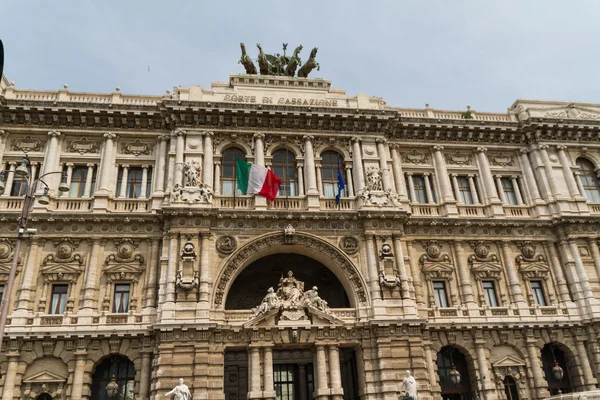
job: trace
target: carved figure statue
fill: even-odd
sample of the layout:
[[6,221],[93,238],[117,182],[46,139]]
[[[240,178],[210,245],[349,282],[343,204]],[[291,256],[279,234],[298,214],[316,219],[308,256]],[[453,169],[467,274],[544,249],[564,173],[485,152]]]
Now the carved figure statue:
[[199,183],[198,178],[201,168],[200,164],[196,161],[185,163],[184,168],[184,180],[185,178],[184,187],[197,187]]
[[410,370],[406,370],[405,375],[402,382],[400,386],[404,393],[403,400],[417,400],[417,384],[415,379],[412,375]]
[[383,191],[382,183],[381,170],[377,167],[369,167],[366,172],[367,178],[367,189],[370,191]]
[[260,73],[262,75],[267,75],[271,73],[269,62],[260,44],[256,44],[259,50],[259,54],[257,58],[257,61],[259,65]]
[[212,203],[213,192],[211,188],[206,183],[202,183],[201,185],[200,183],[200,196],[201,202]]
[[320,297],[318,293],[318,288],[314,285],[311,290],[305,292],[304,297],[305,304],[312,306],[322,311],[328,311],[329,309],[327,302]]
[[267,295],[263,299],[260,305],[257,309],[255,313],[256,316],[264,314],[280,306],[281,302],[279,298],[275,293],[273,287],[269,287]]
[[246,71],[247,74],[257,74],[256,66],[254,64],[248,55],[247,56],[246,49],[244,43],[240,43],[240,45],[242,53],[241,57],[238,63],[241,63],[244,67]]
[[302,45],[299,45],[294,51],[292,56],[286,68],[286,74],[292,78],[295,74],[296,70],[301,63],[301,58],[300,60],[299,54],[303,47]]
[[289,271],[286,278],[281,278],[279,283],[278,288],[277,294],[282,298],[284,307],[296,307],[300,305],[300,300],[303,293],[304,286],[303,282],[298,281],[293,275],[293,271]]
[[188,386],[183,383],[184,381],[183,379],[179,379],[179,385],[178,385],[169,392],[165,394],[165,398],[166,397],[173,395],[173,400],[191,400],[192,396],[188,387]]
[[317,68],[317,70],[320,70],[320,65],[316,62],[315,58],[317,53],[318,48],[315,47],[311,52],[308,61],[302,66],[298,72],[298,77],[302,77],[306,78],[314,68]]

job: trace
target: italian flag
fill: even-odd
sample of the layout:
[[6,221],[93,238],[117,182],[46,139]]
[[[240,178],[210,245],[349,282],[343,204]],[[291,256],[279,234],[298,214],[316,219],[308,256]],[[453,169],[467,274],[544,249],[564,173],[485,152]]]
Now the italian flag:
[[269,201],[273,201],[276,197],[280,187],[281,181],[273,172],[273,171],[262,166],[250,163],[240,159],[236,159],[237,179],[238,188],[245,194],[258,194],[266,197]]

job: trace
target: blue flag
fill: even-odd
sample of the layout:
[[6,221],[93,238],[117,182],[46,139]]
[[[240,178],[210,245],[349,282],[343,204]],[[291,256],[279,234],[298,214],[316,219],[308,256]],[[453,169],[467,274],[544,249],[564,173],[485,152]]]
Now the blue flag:
[[340,203],[340,199],[342,191],[345,189],[345,184],[343,178],[342,172],[339,169],[338,172],[338,176],[337,174],[338,180],[338,192],[335,198],[336,198],[336,204],[339,205]]

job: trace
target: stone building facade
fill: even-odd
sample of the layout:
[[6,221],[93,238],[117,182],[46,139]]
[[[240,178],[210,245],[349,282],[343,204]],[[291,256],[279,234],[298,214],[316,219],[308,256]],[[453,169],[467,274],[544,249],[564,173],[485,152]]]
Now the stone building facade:
[[[422,399],[542,399],[553,393],[595,389],[600,377],[600,251],[598,247],[600,187],[596,172],[600,164],[600,104],[516,100],[506,114],[397,108],[376,97],[349,95],[322,79],[231,75],[229,82],[178,88],[161,96],[83,93],[22,90],[2,78],[0,102],[0,165],[4,172],[5,191],[0,196],[0,289],[5,302],[4,288],[12,258],[18,256],[18,272],[0,364],[2,399],[104,399],[113,375],[125,399],[161,399],[182,377],[196,399],[397,400],[405,370],[413,371]],[[50,205],[34,204],[29,227],[38,229],[14,255],[17,223],[26,183],[13,172],[27,154],[31,176],[64,170],[72,191],[58,193],[59,173],[44,178],[50,189]],[[276,201],[235,192],[236,158],[272,168],[283,182]],[[346,184],[337,203],[339,174]]]

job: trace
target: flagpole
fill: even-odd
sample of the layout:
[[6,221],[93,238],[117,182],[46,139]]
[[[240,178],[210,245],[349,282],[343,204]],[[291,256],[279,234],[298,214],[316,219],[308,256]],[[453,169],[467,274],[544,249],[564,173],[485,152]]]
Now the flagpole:
[[234,160],[234,175],[233,194],[233,207],[235,210],[236,205],[236,201],[237,183],[237,157],[235,157]]
[[338,192],[339,200],[337,206],[338,204],[338,210],[341,210],[341,191],[339,182],[340,166],[340,158],[338,154],[337,159],[337,166],[338,168],[336,176],[337,180],[338,180],[337,184],[338,188]]
[[288,164],[288,149],[287,138],[284,138],[285,144],[285,156],[284,177],[284,189],[286,196],[285,204],[285,208],[288,209],[289,207],[289,191],[287,190],[286,183],[286,172]]

